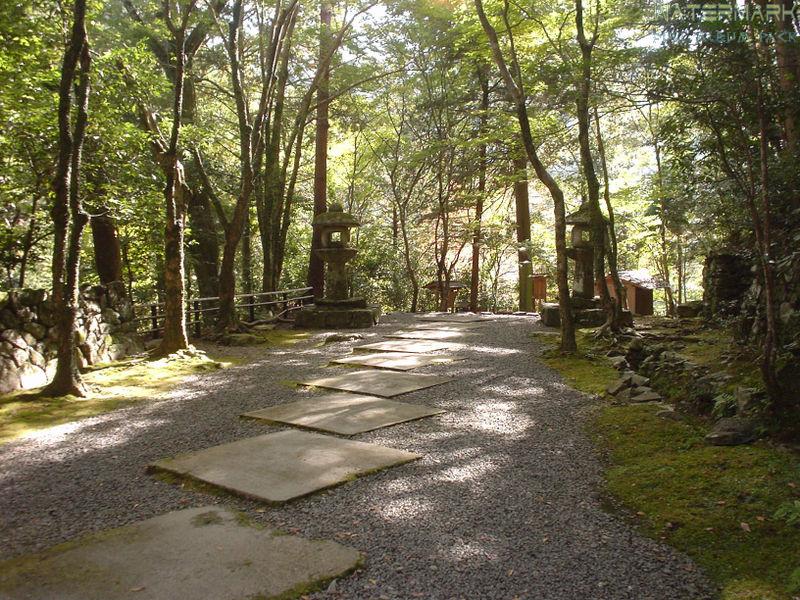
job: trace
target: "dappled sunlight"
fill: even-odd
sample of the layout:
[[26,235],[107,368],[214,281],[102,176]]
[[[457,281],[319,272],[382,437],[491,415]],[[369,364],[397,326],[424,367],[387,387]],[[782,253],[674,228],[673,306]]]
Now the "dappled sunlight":
[[462,419],[459,425],[491,433],[512,436],[517,438],[522,436],[530,429],[536,425],[535,421],[526,415],[521,413],[512,402],[485,401],[474,404],[471,410],[469,419]]
[[435,480],[447,482],[460,482],[473,481],[481,477],[498,468],[503,462],[499,456],[494,455],[486,457],[482,457],[443,469],[434,475]]
[[376,509],[381,518],[392,521],[406,520],[418,518],[426,513],[435,510],[433,504],[429,501],[420,496],[413,496],[389,500]]

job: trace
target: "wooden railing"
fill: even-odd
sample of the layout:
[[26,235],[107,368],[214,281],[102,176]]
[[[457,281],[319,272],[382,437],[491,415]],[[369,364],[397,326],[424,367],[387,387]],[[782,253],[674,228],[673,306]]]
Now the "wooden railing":
[[[235,295],[235,308],[244,320],[251,323],[265,316],[264,307],[277,307],[269,312],[271,318],[279,318],[314,301],[311,287],[267,292]],[[163,330],[164,311],[164,302],[134,305],[135,320],[138,333],[154,338],[160,337]],[[201,336],[203,324],[211,322],[210,316],[219,310],[217,297],[188,299],[186,303],[186,319],[187,329],[197,337]]]

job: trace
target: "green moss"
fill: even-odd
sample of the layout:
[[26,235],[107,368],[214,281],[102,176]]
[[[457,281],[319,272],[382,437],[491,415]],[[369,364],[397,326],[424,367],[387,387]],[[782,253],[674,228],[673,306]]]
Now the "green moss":
[[535,335],[535,339],[547,348],[542,355],[541,360],[551,368],[559,372],[570,386],[589,394],[602,394],[608,385],[619,378],[619,374],[604,357],[600,357],[598,353],[603,350],[600,342],[596,341],[589,332],[580,331],[575,333],[579,348],[578,354],[563,354],[558,351],[559,337],[550,335]]
[[89,389],[88,397],[82,398],[68,396],[60,398],[45,398],[38,396],[36,391],[19,392],[0,397],[0,445],[41,429],[101,414],[139,402],[160,398],[192,375],[220,369],[228,364],[201,356],[190,358],[130,359],[105,365],[97,365],[84,374],[83,380]]
[[800,527],[790,525],[772,516],[779,505],[799,495],[800,463],[794,453],[765,446],[714,447],[703,441],[704,431],[695,424],[670,421],[655,416],[656,407],[635,405],[620,407],[602,407],[594,422],[597,441],[607,452],[611,465],[607,472],[607,490],[629,510],[639,515],[639,524],[645,532],[686,552],[721,586],[723,599],[788,599],[792,583],[792,573],[800,567]]

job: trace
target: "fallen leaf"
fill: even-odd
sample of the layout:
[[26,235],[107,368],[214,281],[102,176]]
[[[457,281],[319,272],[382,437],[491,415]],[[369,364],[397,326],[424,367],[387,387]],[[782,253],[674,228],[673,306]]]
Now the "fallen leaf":
[[756,516],[756,520],[761,521],[759,522],[763,522],[767,519],[766,518],[765,516],[758,515],[760,516]]
[[138,592],[142,591],[146,589],[145,586],[138,586],[140,587],[135,587],[130,589],[129,591],[132,592]]
[[751,532],[751,529],[748,523],[744,522],[741,522],[740,525],[741,529],[746,532]]

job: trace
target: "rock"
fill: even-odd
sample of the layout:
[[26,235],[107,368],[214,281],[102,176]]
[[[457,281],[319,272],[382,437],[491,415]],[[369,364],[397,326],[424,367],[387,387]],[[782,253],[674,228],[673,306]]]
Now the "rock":
[[35,366],[40,368],[44,368],[46,366],[46,362],[43,355],[32,347],[29,351],[29,362]]
[[630,378],[631,384],[636,387],[646,386],[650,383],[650,379],[641,375],[634,373]]
[[45,338],[47,331],[46,327],[38,323],[33,322],[29,322],[24,324],[23,329],[37,340],[41,340]]
[[120,322],[120,317],[118,313],[114,310],[110,308],[104,308],[101,313],[101,317],[103,322],[107,324],[114,325],[118,325]]
[[746,444],[754,441],[757,437],[754,422],[749,419],[738,417],[721,418],[712,429],[705,437],[706,441],[713,445],[725,445],[725,446]]
[[43,386],[47,384],[47,376],[45,372],[42,368],[26,362],[18,369],[17,374],[19,378],[19,387],[22,389],[29,389]]
[[618,370],[622,370],[628,368],[628,363],[624,356],[615,356],[611,358],[611,366]]
[[662,409],[656,413],[656,416],[665,420],[680,421],[682,420],[681,414],[673,409]]
[[9,308],[7,308],[0,311],[0,324],[3,329],[18,329],[22,326],[22,321],[18,318],[15,312]]
[[651,390],[649,391],[645,391],[631,396],[631,401],[636,403],[651,402],[661,402],[663,399],[661,395]]
[[232,333],[225,336],[220,342],[225,345],[242,346],[250,346],[264,344],[266,339],[256,335],[248,333]]
[[14,364],[18,367],[20,367],[28,361],[28,353],[27,348],[25,349],[17,348],[15,347],[8,356],[13,360]]
[[543,325],[550,327],[560,327],[560,318],[559,305],[555,303],[543,303],[541,309],[540,314]]
[[39,306],[47,297],[47,291],[43,289],[30,289],[26,288],[19,291],[18,298],[18,303],[24,306],[31,307]]
[[625,403],[631,400],[631,388],[625,388],[618,392],[614,397],[615,401],[621,403]]
[[703,307],[702,301],[690,301],[676,306],[676,313],[679,318],[694,318],[700,315]]
[[634,396],[638,394],[653,392],[654,391],[651,387],[647,386],[632,386],[631,389]]
[[615,396],[619,394],[623,390],[629,387],[630,383],[624,379],[620,379],[612,383],[607,386],[606,390],[609,395]]
[[765,392],[751,388],[737,387],[734,392],[734,398],[736,402],[737,414],[742,415],[755,412],[759,409],[763,407],[765,398]]
[[354,341],[364,339],[364,335],[356,333],[338,333],[336,334],[332,334],[328,336],[324,339],[324,344],[328,344],[341,342]]

